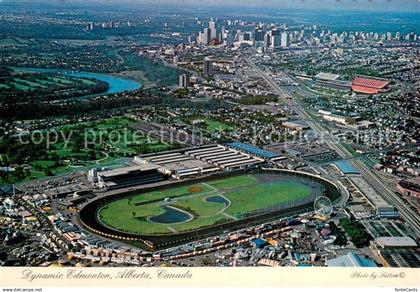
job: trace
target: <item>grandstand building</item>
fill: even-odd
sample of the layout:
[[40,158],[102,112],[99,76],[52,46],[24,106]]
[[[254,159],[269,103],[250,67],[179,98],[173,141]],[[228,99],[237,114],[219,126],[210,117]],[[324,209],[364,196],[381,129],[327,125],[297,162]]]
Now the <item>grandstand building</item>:
[[218,172],[240,169],[246,169],[266,161],[262,158],[234,149],[221,145],[207,145],[199,147],[183,149],[174,151],[163,152],[156,154],[139,155],[134,158],[134,162],[142,166],[155,165],[160,172],[166,175],[169,175],[177,179],[181,179],[186,177],[206,175]]
[[352,86],[352,91],[357,93],[368,94],[377,94],[385,91],[387,86],[389,85],[390,81],[382,78],[373,77],[357,76],[353,79]]
[[119,168],[117,169],[99,172],[97,174],[98,184],[100,188],[105,188],[109,190],[133,186],[158,182],[167,179],[167,175],[163,173],[158,171],[158,167],[154,165],[149,165],[145,166],[134,166]]
[[177,179],[191,178],[215,174],[229,171],[251,169],[267,162],[271,162],[280,157],[278,154],[255,147],[251,145],[236,142],[231,144],[223,145],[215,144],[196,147],[135,156],[133,162],[133,166],[103,171],[92,170],[88,172],[88,177],[92,183],[96,183],[98,187],[110,190],[124,188],[146,184],[161,182],[170,178]]

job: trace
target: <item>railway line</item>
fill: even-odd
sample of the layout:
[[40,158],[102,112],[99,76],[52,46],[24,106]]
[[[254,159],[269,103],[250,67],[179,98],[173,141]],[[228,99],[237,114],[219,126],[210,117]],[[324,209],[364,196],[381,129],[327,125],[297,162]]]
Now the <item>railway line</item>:
[[[412,229],[414,232],[416,237],[420,237],[420,222],[419,215],[401,200],[396,193],[389,189],[371,169],[362,161],[355,159],[351,159],[349,162],[352,166],[356,168],[368,182],[378,193],[382,195],[385,200],[393,205],[399,212],[401,216]],[[299,116],[305,119],[308,124],[326,143],[329,147],[336,151],[340,157],[347,160],[354,156],[342,145],[332,140],[328,130],[317,123],[314,119],[290,94],[285,91],[254,63],[250,58],[246,58],[246,62],[256,71],[279,96],[287,104],[295,109]]]

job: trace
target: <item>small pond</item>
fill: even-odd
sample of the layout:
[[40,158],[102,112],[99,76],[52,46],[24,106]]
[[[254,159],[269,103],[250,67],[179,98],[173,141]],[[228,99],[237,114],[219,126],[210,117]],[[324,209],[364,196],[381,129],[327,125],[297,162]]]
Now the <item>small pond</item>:
[[151,222],[163,224],[172,224],[185,222],[189,220],[193,217],[192,215],[186,212],[176,208],[169,206],[165,206],[161,207],[166,211],[164,213],[159,215],[150,217],[149,220]]
[[214,203],[221,203],[227,205],[229,204],[229,200],[228,202],[224,197],[220,196],[210,196],[212,197],[208,197],[204,200],[207,202]]

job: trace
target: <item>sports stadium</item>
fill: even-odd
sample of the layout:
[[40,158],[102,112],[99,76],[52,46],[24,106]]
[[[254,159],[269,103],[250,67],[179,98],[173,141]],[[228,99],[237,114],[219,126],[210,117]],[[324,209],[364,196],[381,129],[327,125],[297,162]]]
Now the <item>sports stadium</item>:
[[117,193],[97,199],[88,203],[80,211],[80,219],[84,227],[90,231],[103,236],[129,242],[136,242],[142,247],[152,250],[160,249],[184,243],[190,241],[240,229],[276,219],[295,215],[312,210],[313,203],[318,196],[328,196],[333,202],[340,197],[340,191],[333,183],[321,177],[301,172],[273,169],[260,168],[244,169],[217,174],[205,177],[180,180],[173,180],[166,184],[155,184],[150,187],[146,186],[140,191],[134,191],[123,193]]

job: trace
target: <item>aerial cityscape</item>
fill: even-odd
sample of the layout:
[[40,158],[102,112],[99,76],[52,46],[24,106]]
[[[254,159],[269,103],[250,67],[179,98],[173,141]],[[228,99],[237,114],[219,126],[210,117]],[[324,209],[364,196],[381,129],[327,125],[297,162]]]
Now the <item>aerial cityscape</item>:
[[0,266],[57,267],[238,267],[262,266],[277,267],[391,267],[420,268],[420,57],[420,1],[348,1],[310,0],[282,6],[275,1],[260,5],[247,1],[214,1],[207,6],[199,1],[22,1],[0,0]]

